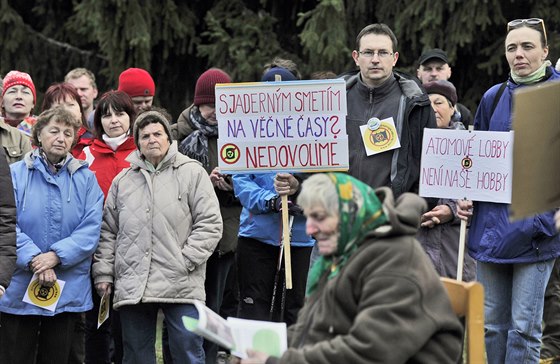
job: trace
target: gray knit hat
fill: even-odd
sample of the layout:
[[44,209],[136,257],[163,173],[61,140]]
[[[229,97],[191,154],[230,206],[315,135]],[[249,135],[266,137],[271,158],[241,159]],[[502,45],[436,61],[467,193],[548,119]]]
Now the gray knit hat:
[[173,140],[171,136],[169,120],[165,116],[164,114],[157,111],[153,110],[143,112],[139,115],[135,121],[133,130],[134,140],[138,149],[139,147],[139,135],[140,129],[142,129],[148,125],[154,123],[158,123],[162,125],[169,139],[170,144]]

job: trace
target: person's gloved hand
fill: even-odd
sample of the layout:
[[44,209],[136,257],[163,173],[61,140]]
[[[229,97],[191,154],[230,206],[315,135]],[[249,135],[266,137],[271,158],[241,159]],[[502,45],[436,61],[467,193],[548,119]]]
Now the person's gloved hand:
[[[277,195],[270,200],[268,201],[269,207],[270,210],[278,213],[282,211],[282,208],[281,197]],[[299,206],[288,199],[288,211],[289,215],[293,215],[294,216],[303,214],[303,211]]]

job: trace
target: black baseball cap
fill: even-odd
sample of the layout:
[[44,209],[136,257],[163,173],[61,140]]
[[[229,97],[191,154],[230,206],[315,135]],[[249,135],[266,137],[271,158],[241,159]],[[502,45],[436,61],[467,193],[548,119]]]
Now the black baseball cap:
[[419,65],[421,65],[427,62],[428,60],[433,59],[438,59],[446,63],[446,64],[449,63],[447,53],[441,49],[435,48],[436,49],[431,49],[426,51],[419,57],[418,61]]

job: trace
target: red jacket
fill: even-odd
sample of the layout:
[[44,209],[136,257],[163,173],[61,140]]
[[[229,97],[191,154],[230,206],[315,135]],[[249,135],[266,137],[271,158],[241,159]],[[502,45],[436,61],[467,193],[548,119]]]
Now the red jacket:
[[92,138],[84,137],[84,136],[88,131],[87,129],[82,126],[78,131],[78,140],[75,146],[72,148],[71,153],[75,158],[82,159],[84,158],[80,158],[80,157],[84,148],[92,144],[93,140]]
[[126,159],[130,153],[137,149],[133,137],[131,136],[114,151],[103,141],[96,138],[90,146],[85,147],[78,158],[85,160],[89,163],[89,168],[95,173],[98,183],[102,190],[106,199],[110,187],[113,180],[124,168],[128,168],[130,164]]

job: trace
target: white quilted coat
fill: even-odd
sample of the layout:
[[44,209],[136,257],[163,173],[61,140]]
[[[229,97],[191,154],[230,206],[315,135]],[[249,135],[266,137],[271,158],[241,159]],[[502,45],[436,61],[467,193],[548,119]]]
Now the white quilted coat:
[[115,292],[113,308],[117,309],[122,306],[140,303],[189,303],[193,300],[206,300],[204,287],[206,263],[222,236],[222,220],[217,199],[208,174],[199,163],[179,153],[175,141],[156,172],[151,173],[137,151],[133,152],[127,159],[132,166],[122,171],[113,181],[105,204],[100,242],[94,257],[93,274],[95,283],[106,282],[113,283]]

